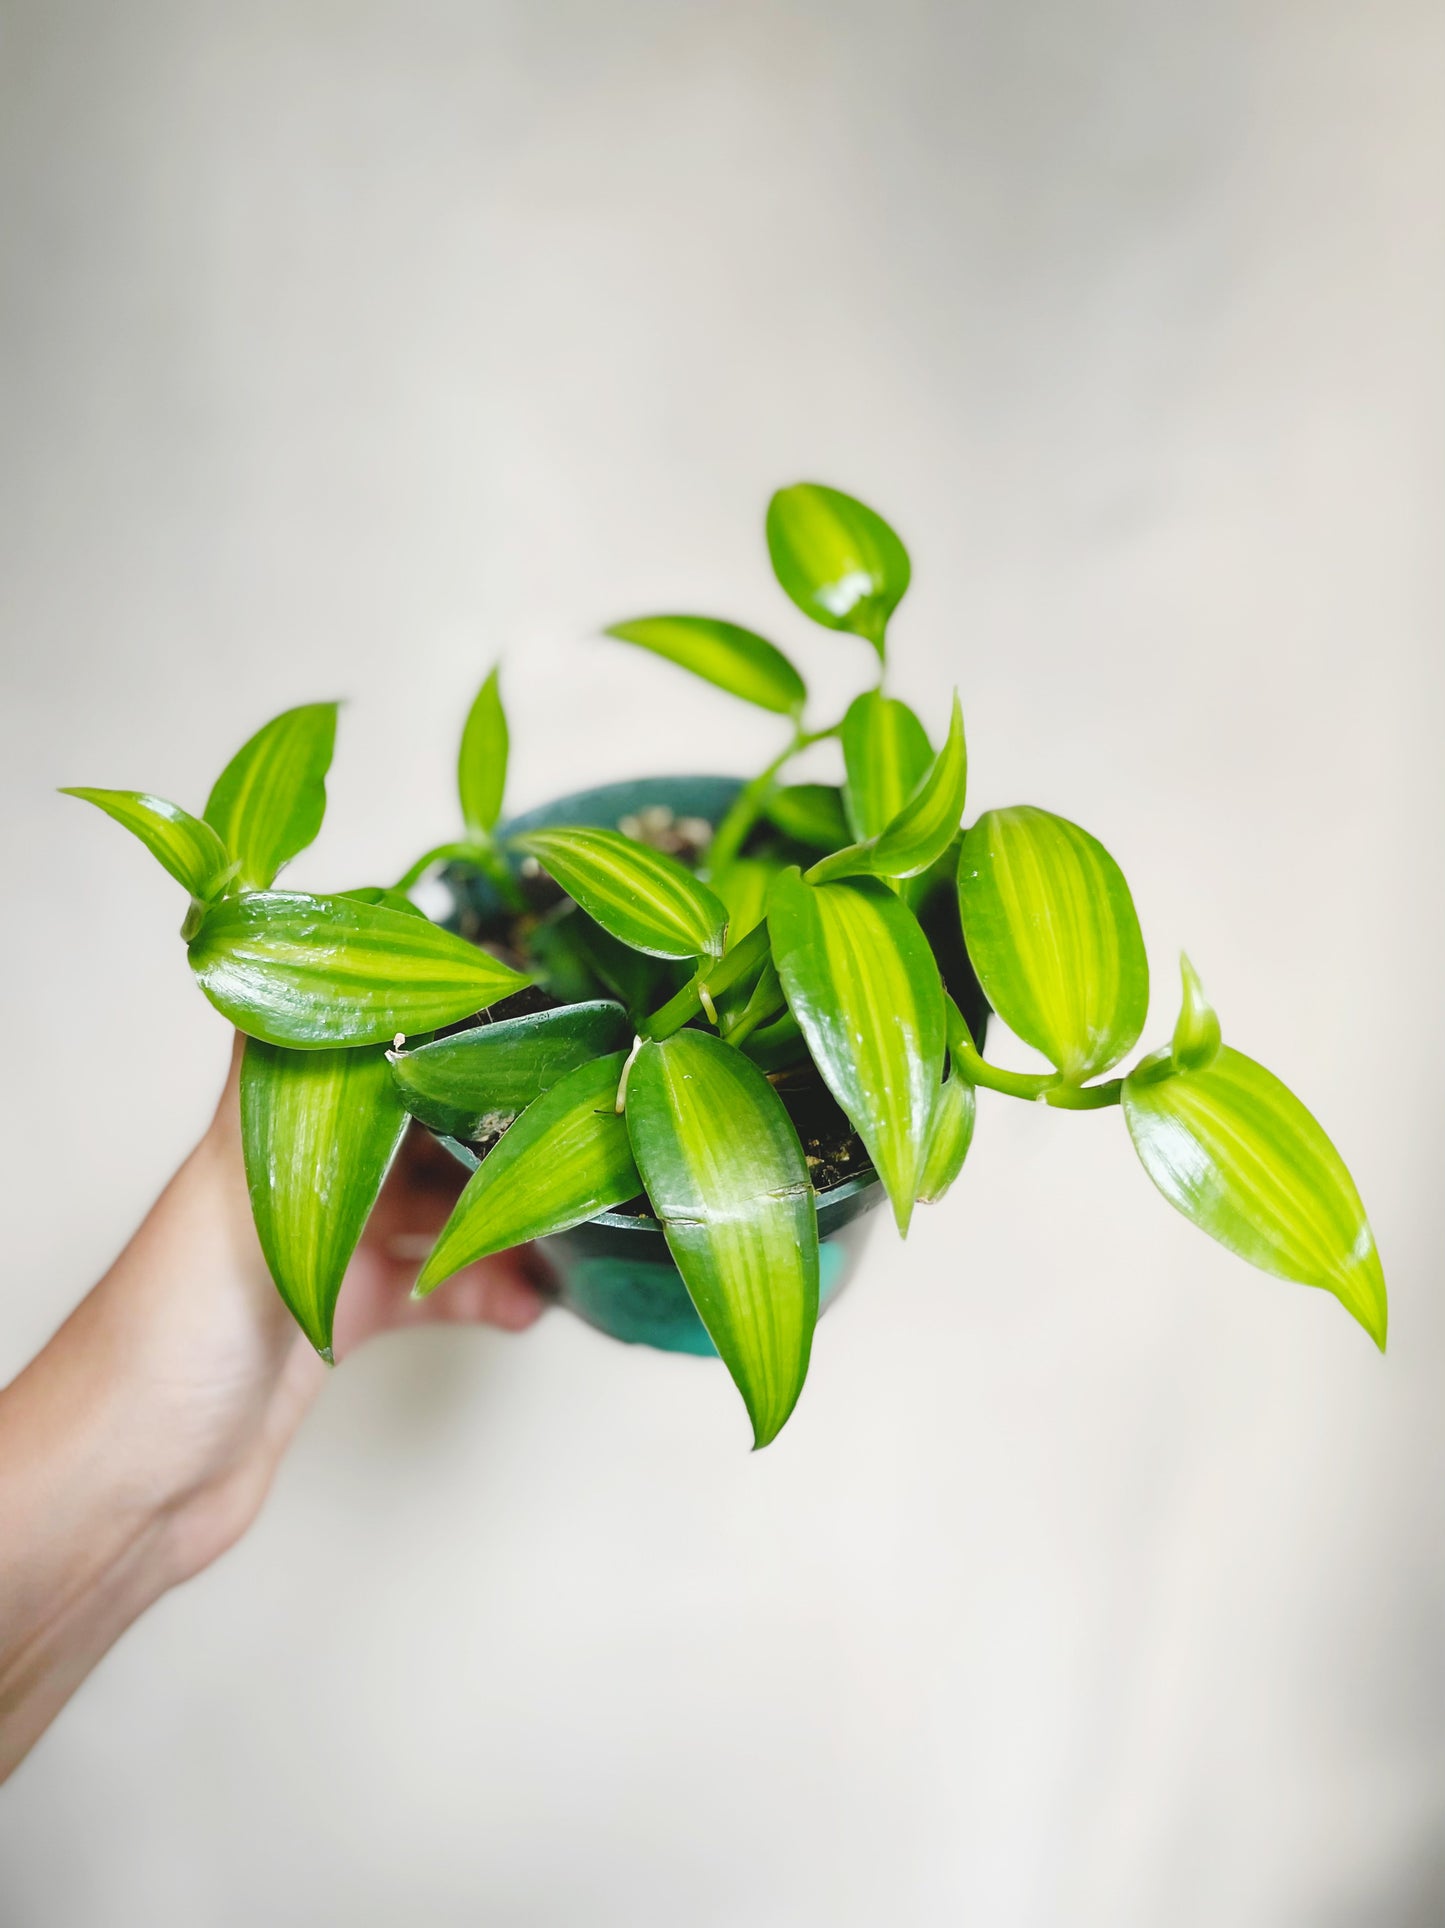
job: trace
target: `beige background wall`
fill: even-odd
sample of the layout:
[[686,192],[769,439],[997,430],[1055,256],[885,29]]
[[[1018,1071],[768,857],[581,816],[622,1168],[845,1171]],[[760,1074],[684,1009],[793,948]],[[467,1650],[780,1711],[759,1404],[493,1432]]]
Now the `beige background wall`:
[[104,1265],[208,1114],[228,1039],[186,980],[174,886],[112,827],[53,793],[59,782],[148,785],[194,805],[239,737],[288,702],[348,696],[327,830],[293,876],[323,886],[391,873],[450,825],[450,756],[464,701],[499,651],[515,726],[515,803],[633,770],[758,765],[774,727],[593,635],[604,619],[669,603],[734,613],[793,647],[830,703],[862,675],[858,649],[810,630],[769,585],[759,520],[770,487],[809,474],[866,494],[906,533],[917,578],[895,636],[899,687],[936,719],[957,680],[970,723],[974,806],[1027,800],[1068,810],[1109,842],[1132,880],[1157,969],[1151,1036],[1173,1021],[1175,951],[1187,943],[1236,1042],[1276,1067],[1329,1122],[1370,1203],[1393,1290],[1387,1362],[1327,1299],[1250,1274],[1171,1215],[1135,1167],[1117,1115],[1050,1116],[986,1097],[969,1173],[902,1250],[880,1232],[855,1291],[825,1326],[797,1422],[758,1460],[717,1370],[614,1346],[559,1315],[524,1341],[453,1331],[388,1342],[339,1372],[253,1538],[129,1635],[0,1801],[0,1919],[10,1928],[504,1924],[716,1928],[1421,1928],[1445,1919],[1445,1282],[1441,1282],[1441,520],[1445,15],[1423,0],[758,3],[0,4],[0,632],[4,653],[4,1375],[18,1367]]

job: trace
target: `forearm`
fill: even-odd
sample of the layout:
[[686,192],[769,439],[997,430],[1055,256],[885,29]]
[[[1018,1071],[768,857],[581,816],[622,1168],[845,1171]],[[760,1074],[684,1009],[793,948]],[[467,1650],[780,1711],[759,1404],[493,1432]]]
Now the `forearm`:
[[[10,1772],[111,1645],[161,1594],[208,1563],[253,1517],[279,1456],[323,1372],[269,1287],[245,1213],[237,1212],[230,1137],[222,1121],[198,1145],[122,1256],[27,1369],[0,1394],[0,1779]],[[217,1407],[227,1406],[229,1424],[217,1432]]]

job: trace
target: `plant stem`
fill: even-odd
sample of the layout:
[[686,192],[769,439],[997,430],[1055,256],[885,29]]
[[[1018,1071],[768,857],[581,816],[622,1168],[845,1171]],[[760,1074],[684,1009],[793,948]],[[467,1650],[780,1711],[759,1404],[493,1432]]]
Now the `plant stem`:
[[706,958],[701,961],[692,979],[640,1027],[642,1036],[654,1039],[665,1038],[679,1029],[702,1009],[700,992],[704,986],[714,999],[763,964],[769,954],[767,925],[759,925],[720,959]]
[[510,909],[524,908],[524,899],[508,867],[494,848],[473,843],[454,841],[437,845],[426,852],[415,861],[397,882],[395,888],[405,891],[411,888],[429,868],[438,863],[453,862],[469,865],[490,880]]
[[989,1063],[978,1053],[966,1023],[950,999],[946,1007],[949,1054],[958,1073],[972,1084],[1027,1101],[1046,1103],[1056,1108],[1086,1111],[1119,1104],[1124,1079],[1118,1078],[1091,1087],[1069,1084],[1056,1073],[1032,1074],[1011,1072]]
[[741,789],[717,829],[707,854],[706,875],[716,877],[736,857],[753,826],[769,801],[779,773],[789,760],[813,744],[836,736],[841,727],[841,721],[818,731],[809,732],[798,726],[791,741],[764,770]]

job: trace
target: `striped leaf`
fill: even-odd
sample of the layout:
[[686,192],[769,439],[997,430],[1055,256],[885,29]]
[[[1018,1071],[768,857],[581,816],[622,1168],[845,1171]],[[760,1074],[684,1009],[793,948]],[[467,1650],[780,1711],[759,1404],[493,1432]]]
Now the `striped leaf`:
[[235,887],[242,890],[267,890],[282,867],[313,841],[321,826],[326,806],[325,780],[333,755],[338,705],[332,702],[299,706],[284,712],[267,723],[237,752],[215,782],[204,815],[239,865]]
[[1134,906],[1122,872],[1104,847],[1080,827],[1043,810],[1024,806],[986,812],[966,834],[960,852],[958,886],[964,934],[970,958],[990,1005],[1017,1035],[1043,1053],[1070,1083],[1079,1083],[1115,1064],[1137,1041],[1147,1012],[1149,986],[1147,960]]
[[605,635],[638,645],[694,673],[719,688],[775,713],[798,716],[806,703],[806,686],[793,664],[774,645],[756,633],[729,622],[705,617],[681,615],[634,619],[609,626]]
[[61,792],[92,803],[139,838],[164,867],[195,899],[204,901],[226,883],[232,862],[224,844],[210,826],[171,802],[147,793],[73,787]]
[[873,690],[856,697],[845,715],[841,735],[846,774],[844,803],[854,838],[859,842],[881,835],[907,804],[933,761],[933,752],[920,720],[906,704]]
[[724,903],[728,913],[727,942],[730,949],[764,920],[768,897],[773,881],[783,866],[763,858],[737,858],[711,880],[711,887]]
[[190,964],[206,996],[239,1030],[269,1042],[299,1048],[391,1042],[396,1035],[430,1031],[479,1011],[530,982],[482,950],[419,917],[353,899],[268,891],[223,900],[209,911],[189,947]]
[[633,1034],[626,1012],[616,1003],[594,1000],[485,1024],[427,1043],[414,1050],[389,1053],[393,1077],[405,1108],[429,1127],[464,1140],[504,1129],[518,1113],[578,1066],[629,1045]]
[[1176,1067],[1185,1070],[1203,1070],[1213,1062],[1221,1047],[1221,1030],[1218,1017],[1208,1002],[1198,975],[1187,956],[1181,953],[1182,1002],[1172,1041],[1172,1056]]
[[918,1194],[920,1203],[934,1203],[944,1196],[960,1174],[972,1141],[976,1119],[976,1090],[964,1074],[959,1059],[959,1047],[968,1037],[967,1027],[953,999],[945,998],[946,1033],[949,1043],[949,1075],[936,1094],[923,1175]]
[[802,483],[776,492],[768,508],[766,534],[774,572],[786,593],[811,619],[831,629],[850,631],[871,641],[883,658],[887,621],[909,586],[911,570],[908,553],[897,535],[878,514],[852,497],[820,484]]
[[818,1307],[819,1259],[815,1197],[797,1134],[777,1094],[757,1066],[707,1032],[683,1029],[664,1041],[645,1043],[631,1069],[626,1096],[626,1119],[639,1172],[697,1311],[745,1402],[754,1430],[755,1449],[769,1444],[792,1413],[806,1376]]
[[535,856],[562,888],[609,933],[633,948],[655,956],[679,958],[721,954],[728,912],[718,897],[673,858],[611,830],[580,827],[538,830],[516,839],[517,847]]
[[841,792],[836,786],[812,783],[781,786],[773,792],[766,806],[766,816],[785,835],[809,847],[832,851],[847,843],[851,836],[844,810]]
[[280,1294],[313,1346],[330,1360],[334,1312],[343,1277],[405,1131],[407,1119],[380,1048],[294,1051],[250,1039],[243,1055],[240,1096],[244,1160],[255,1223],[264,1256]]
[[426,914],[407,895],[404,890],[396,887],[366,886],[334,894],[340,897],[369,905],[381,905],[406,915],[425,920]]
[[458,788],[463,817],[470,840],[485,846],[500,816],[508,768],[509,744],[508,726],[500,694],[498,668],[492,668],[473,703],[463,730],[458,763]]
[[479,1165],[464,1190],[418,1277],[413,1296],[422,1297],[465,1264],[584,1222],[635,1196],[641,1190],[624,1118],[616,1112],[616,1097],[626,1054],[618,1052],[574,1068],[528,1107]]
[[1144,1060],[1124,1082],[1122,1105],[1134,1146],[1148,1174],[1167,1200],[1189,1220],[1239,1256],[1268,1273],[1332,1292],[1383,1350],[1388,1320],[1386,1286],[1374,1238],[1355,1185],[1329,1138],[1300,1100],[1270,1071],[1227,1046],[1203,1069],[1176,1070],[1168,1050]]
[[850,875],[869,874],[899,880],[922,876],[945,855],[958,833],[966,795],[967,761],[961,710],[956,693],[948,739],[909,799],[879,835],[836,852],[809,870],[809,880],[817,882]]
[[911,911],[884,883],[866,878],[812,886],[793,868],[781,874],[770,899],[769,922],[773,954],[790,1010],[800,1025],[820,1074],[858,1132],[889,1193],[900,1233],[906,1232],[924,1172],[944,1053],[944,1002],[938,969],[927,941]]

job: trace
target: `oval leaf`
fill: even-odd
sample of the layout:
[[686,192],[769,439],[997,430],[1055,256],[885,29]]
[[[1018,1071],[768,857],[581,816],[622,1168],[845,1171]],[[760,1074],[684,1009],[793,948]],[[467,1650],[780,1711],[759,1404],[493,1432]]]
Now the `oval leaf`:
[[741,698],[776,713],[795,716],[803,710],[807,693],[803,679],[785,655],[766,639],[747,629],[719,619],[682,615],[634,619],[610,626],[604,634],[641,646]]
[[343,1277],[409,1122],[380,1049],[287,1050],[248,1038],[239,1083],[243,1153],[253,1214],[262,1250],[281,1297],[316,1350],[330,1360],[334,1312]]
[[909,586],[911,569],[907,551],[898,536],[878,514],[854,498],[821,484],[803,483],[776,492],[768,508],[766,534],[774,572],[787,595],[813,620],[834,630],[846,630],[869,639],[883,658],[887,621]]
[[270,891],[223,900],[207,914],[189,948],[190,963],[207,997],[239,1030],[272,1043],[301,1048],[391,1042],[396,1035],[430,1031],[467,1016],[524,987],[530,981],[466,941],[419,917],[352,899]]
[[788,837],[814,848],[832,851],[847,843],[851,835],[844,811],[841,791],[836,786],[808,783],[782,786],[775,790],[767,803],[765,813],[769,820]]
[[313,841],[321,826],[326,808],[325,779],[333,757],[338,703],[302,705],[284,712],[265,724],[233,757],[214,784],[204,815],[239,865],[237,889],[265,890],[283,866]]
[[535,856],[561,887],[608,932],[630,947],[658,957],[681,958],[720,953],[728,914],[721,900],[675,859],[608,829],[561,828],[535,831],[516,840],[517,847]]
[[458,788],[463,817],[469,836],[485,844],[500,817],[508,766],[509,746],[508,726],[500,694],[498,668],[492,668],[473,703],[463,730],[458,763]]
[[479,1259],[584,1222],[635,1196],[641,1190],[625,1121],[616,1111],[617,1089],[627,1054],[618,1052],[577,1067],[537,1098],[484,1158],[464,1190],[418,1278],[413,1296],[422,1297],[460,1268]]
[[880,835],[906,805],[933,761],[932,749],[921,722],[906,704],[873,690],[856,697],[844,717],[841,734],[846,774],[844,801],[853,836],[860,842]]
[[626,1012],[616,1002],[594,1001],[526,1014],[441,1038],[411,1051],[389,1053],[396,1087],[407,1110],[433,1129],[464,1140],[503,1130],[519,1112],[579,1065],[629,1046],[633,1033]]
[[226,881],[232,859],[213,829],[171,802],[147,793],[75,787],[60,792],[92,803],[139,838],[164,867],[194,898],[205,900]]
[[1115,1064],[1137,1041],[1148,1009],[1148,962],[1132,899],[1117,864],[1099,842],[1073,823],[1040,809],[1024,806],[985,813],[965,836],[960,853],[958,883],[964,935],[970,959],[991,1005],[1011,1030],[1050,1059],[1068,1082],[1079,1083]]
[[792,868],[779,878],[770,900],[769,923],[773,954],[790,1010],[800,1025],[820,1074],[859,1133],[889,1193],[900,1232],[906,1233],[924,1169],[944,1052],[944,1004],[939,973],[927,940],[910,910],[886,885],[871,879],[810,885]]
[[696,1309],[745,1402],[759,1449],[775,1437],[793,1410],[805,1379],[818,1307],[819,1271],[816,1201],[800,1142],[781,1100],[757,1066],[707,1032],[687,1029],[643,1046],[631,1068],[626,1097],[626,1119],[639,1172]]
[[1168,1051],[1147,1058],[1125,1081],[1121,1100],[1132,1140],[1143,1165],[1162,1194],[1185,1217],[1242,1258],[1271,1274],[1331,1291],[1383,1350],[1388,1326],[1386,1286],[1374,1238],[1355,1185],[1330,1139],[1298,1098],[1271,1072],[1237,1051],[1223,1046],[1206,1069],[1171,1071]]

